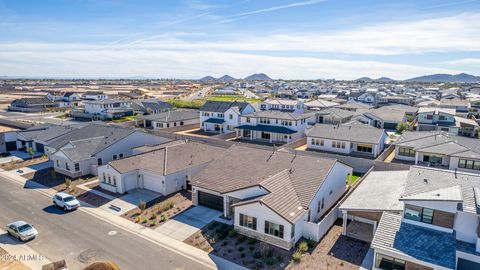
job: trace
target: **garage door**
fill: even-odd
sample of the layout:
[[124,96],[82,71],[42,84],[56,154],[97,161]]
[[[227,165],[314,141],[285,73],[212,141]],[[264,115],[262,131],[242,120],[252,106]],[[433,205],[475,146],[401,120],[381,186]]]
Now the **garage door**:
[[223,212],[223,197],[216,195],[200,191],[198,191],[198,204],[206,207],[221,211]]
[[163,193],[163,191],[161,179],[154,176],[144,174],[143,176],[143,180],[144,188],[150,190],[160,193]]
[[36,151],[42,153],[44,153],[44,145],[39,143],[36,143]]
[[457,267],[456,269],[459,270],[480,270],[480,264],[478,263],[467,260],[460,258],[458,258]]
[[17,150],[17,146],[16,141],[11,141],[13,142],[6,142],[6,151],[12,151]]

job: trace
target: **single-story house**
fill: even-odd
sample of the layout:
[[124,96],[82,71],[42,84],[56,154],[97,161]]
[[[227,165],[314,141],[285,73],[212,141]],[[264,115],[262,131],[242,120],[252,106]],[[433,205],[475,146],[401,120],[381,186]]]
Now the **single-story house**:
[[307,131],[307,148],[309,149],[326,151],[344,154],[353,154],[351,153],[366,155],[376,157],[383,151],[387,137],[387,133],[383,129],[379,129],[366,125],[359,124],[355,125],[333,125],[317,124]]
[[336,160],[320,157],[316,155],[291,153],[285,150],[276,151],[233,145],[192,178],[192,200],[195,205],[200,205],[222,211],[224,216],[233,220],[235,229],[242,234],[258,239],[288,250],[303,236],[308,234],[311,228],[318,230],[318,222],[346,191],[346,177],[352,174],[352,168]]
[[182,189],[190,189],[190,180],[192,176],[204,168],[211,161],[221,155],[225,149],[221,147],[189,141],[175,141],[153,146],[145,147],[145,152],[121,159],[111,161],[107,164],[98,167],[98,173],[101,187],[112,192],[122,194],[132,189],[143,188],[167,195]]
[[192,125],[199,124],[200,121],[199,116],[199,110],[185,110],[173,110],[160,113],[152,114],[138,117],[136,120],[137,124],[146,128],[160,129],[165,128],[188,125]]

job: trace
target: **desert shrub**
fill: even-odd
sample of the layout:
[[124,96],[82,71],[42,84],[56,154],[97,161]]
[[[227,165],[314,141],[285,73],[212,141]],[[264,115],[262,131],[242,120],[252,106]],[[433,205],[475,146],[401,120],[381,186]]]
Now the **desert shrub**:
[[145,201],[141,200],[138,204],[138,207],[141,211],[142,212],[146,209],[147,205]]
[[264,258],[266,259],[264,260],[267,265],[273,265],[275,263],[275,259],[272,257],[266,257],[268,258]]
[[65,188],[67,189],[71,186],[72,182],[72,180],[68,178],[66,178],[65,181]]
[[143,223],[147,223],[148,221],[147,217],[145,217],[142,222]]
[[279,263],[283,262],[284,261],[284,257],[280,255],[277,255],[276,258]]
[[257,243],[257,239],[253,238],[249,238],[247,242],[249,245],[252,245]]
[[157,224],[156,220],[154,220],[151,222],[151,226],[155,226]]
[[161,222],[165,222],[166,220],[166,216],[165,215],[161,215],[160,220]]
[[299,252],[303,253],[307,252],[309,247],[308,248],[308,243],[306,241],[302,241],[299,245],[298,247],[298,251],[301,251]]
[[253,258],[258,259],[262,257],[262,255],[260,251],[255,251],[253,254]]
[[151,220],[156,220],[157,216],[155,213],[152,213],[150,217]]
[[295,263],[295,264],[300,262],[301,260],[302,255],[300,251],[298,251],[298,250],[294,252],[292,256],[292,262]]

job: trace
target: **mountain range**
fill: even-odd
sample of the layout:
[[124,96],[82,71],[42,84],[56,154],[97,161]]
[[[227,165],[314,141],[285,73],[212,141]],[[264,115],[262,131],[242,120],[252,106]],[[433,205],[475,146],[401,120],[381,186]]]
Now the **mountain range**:
[[[455,83],[480,83],[480,76],[475,76],[470,74],[462,73],[454,75],[450,74],[434,74],[421,76],[405,80],[405,81],[412,82],[435,83],[448,83],[446,82]],[[368,77],[362,77],[355,80],[355,81],[372,82],[390,82],[397,81],[390,78],[382,77],[377,79],[373,79]]]
[[[211,76],[207,76],[200,79],[200,81],[212,81],[227,82],[232,81],[237,79],[235,78],[234,78],[229,75],[223,75],[222,77],[216,78]],[[272,80],[269,76],[263,73],[259,73],[257,74],[253,74],[244,78],[243,80],[252,81],[263,81]]]

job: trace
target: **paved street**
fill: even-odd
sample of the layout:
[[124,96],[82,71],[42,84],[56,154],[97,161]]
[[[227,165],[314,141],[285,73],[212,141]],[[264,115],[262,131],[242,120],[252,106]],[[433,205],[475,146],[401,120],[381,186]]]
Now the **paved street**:
[[51,202],[48,198],[34,190],[26,189],[0,176],[0,222],[1,226],[15,220],[22,219],[33,224],[39,231],[39,237],[27,244],[42,255],[52,260],[66,259],[69,269],[78,269],[97,259],[106,259],[115,261],[122,269],[208,269],[202,265],[190,259],[109,224],[81,211],[66,213],[56,208],[51,206]]
[[4,118],[10,120],[25,120],[35,122],[49,123],[53,124],[62,125],[69,125],[73,124],[82,123],[77,121],[71,120],[63,120],[55,117],[64,113],[52,113],[48,112],[42,113],[30,113],[12,112],[4,110],[0,110],[0,118]]

